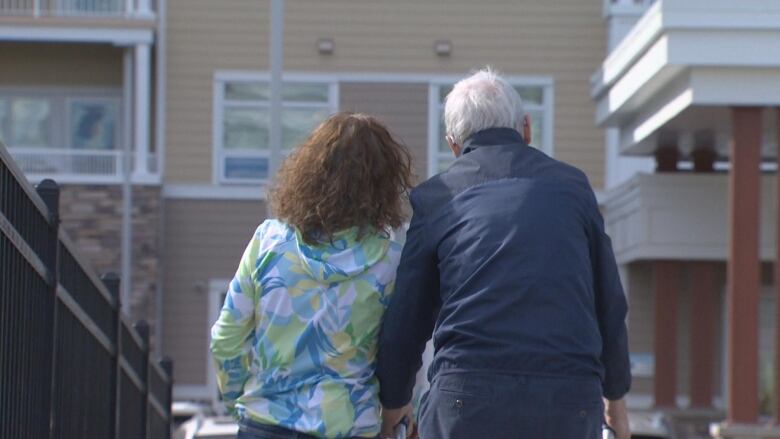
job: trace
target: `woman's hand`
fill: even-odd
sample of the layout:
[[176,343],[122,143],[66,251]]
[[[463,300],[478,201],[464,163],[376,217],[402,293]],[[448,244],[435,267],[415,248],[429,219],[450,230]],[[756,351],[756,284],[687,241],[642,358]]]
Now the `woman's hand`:
[[606,424],[615,431],[616,439],[630,439],[631,436],[628,419],[626,404],[624,399],[614,401],[606,400],[605,398],[605,416]]
[[414,430],[413,409],[411,403],[410,403],[405,406],[395,409],[388,409],[383,407],[382,412],[382,424],[380,436],[381,439],[395,439],[395,427],[401,423],[403,419],[407,419],[407,438],[412,437]]

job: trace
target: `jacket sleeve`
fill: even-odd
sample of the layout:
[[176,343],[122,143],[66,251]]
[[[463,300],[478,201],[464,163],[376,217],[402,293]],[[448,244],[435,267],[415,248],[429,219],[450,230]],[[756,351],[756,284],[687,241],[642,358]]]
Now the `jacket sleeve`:
[[258,244],[257,239],[253,238],[244,253],[234,279],[230,282],[224,304],[218,319],[211,329],[211,339],[210,348],[214,362],[216,366],[218,387],[228,411],[235,414],[235,402],[243,393],[245,383],[249,377],[251,359],[250,348],[246,341],[251,335],[255,327],[254,312],[258,294],[257,288],[253,279],[253,274],[258,255]]
[[605,233],[603,220],[593,196],[593,210],[592,231],[590,235],[597,316],[602,340],[602,348],[601,361],[605,369],[605,376],[603,384],[603,396],[610,400],[617,400],[621,398],[630,390],[631,378],[627,333],[625,321],[628,309],[625,295],[619,277],[618,269],[609,236]]
[[437,255],[426,230],[426,221],[416,199],[414,191],[411,198],[413,214],[398,269],[395,290],[386,311],[380,336],[377,370],[376,374],[380,383],[380,399],[384,407],[392,409],[404,406],[411,400],[416,374],[421,365],[423,352],[427,341],[431,336],[437,312],[439,300],[439,276]]

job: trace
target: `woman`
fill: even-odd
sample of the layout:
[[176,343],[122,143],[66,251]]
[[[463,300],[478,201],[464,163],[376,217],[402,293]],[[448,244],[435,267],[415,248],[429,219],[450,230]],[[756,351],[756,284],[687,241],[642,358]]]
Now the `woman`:
[[280,167],[270,201],[278,220],[268,220],[259,226],[244,253],[236,275],[230,286],[220,317],[212,329],[211,351],[218,367],[218,384],[227,407],[239,420],[239,438],[328,438],[377,437],[380,427],[380,405],[378,399],[378,383],[374,375],[378,331],[393,285],[403,242],[393,231],[403,222],[403,196],[411,185],[410,155],[375,118],[366,115],[340,113],[326,120]]

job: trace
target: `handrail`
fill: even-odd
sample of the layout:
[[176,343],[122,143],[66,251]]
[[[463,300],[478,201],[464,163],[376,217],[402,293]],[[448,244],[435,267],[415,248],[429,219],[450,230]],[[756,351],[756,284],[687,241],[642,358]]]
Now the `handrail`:
[[[0,141],[0,161],[2,161],[13,175],[17,181],[23,182],[27,182],[25,175],[16,163],[5,145]],[[34,204],[45,218],[49,219],[51,218],[49,210],[46,205],[37,193],[28,185],[22,184],[22,188],[27,196]]]

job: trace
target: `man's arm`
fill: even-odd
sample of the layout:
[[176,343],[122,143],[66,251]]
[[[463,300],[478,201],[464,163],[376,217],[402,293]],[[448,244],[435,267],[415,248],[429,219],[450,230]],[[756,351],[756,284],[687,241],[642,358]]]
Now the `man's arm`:
[[615,433],[615,439],[630,439],[631,435],[628,417],[626,404],[624,399],[613,401],[605,399],[605,412],[604,414],[605,422]]
[[627,304],[625,296],[620,280],[617,266],[610,239],[605,233],[603,220],[593,197],[594,208],[591,238],[591,252],[592,258],[597,316],[603,345],[602,350],[601,361],[605,369],[605,378],[603,384],[603,396],[609,400],[619,400],[629,391],[631,380],[627,333],[625,322],[627,311]]
[[426,221],[416,200],[414,191],[410,199],[414,211],[398,270],[395,289],[384,317],[382,329],[380,334],[377,369],[376,374],[380,383],[380,400],[385,408],[390,409],[402,407],[411,400],[416,371],[420,368],[422,354],[433,329],[439,301],[439,276],[437,255],[426,231]]
[[250,365],[251,358],[247,349],[246,341],[254,328],[254,314],[257,292],[253,278],[253,274],[259,246],[257,239],[253,238],[243,255],[235,277],[230,283],[224,305],[217,321],[211,329],[211,342],[210,347],[217,371],[217,383],[224,402],[229,412],[234,413],[236,400],[242,395],[245,383],[249,377]]

